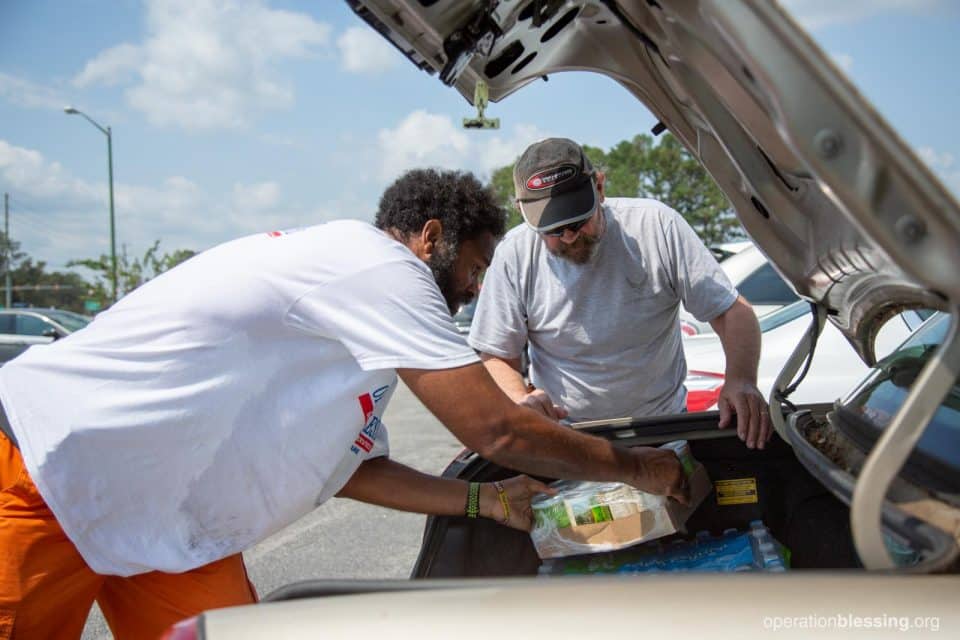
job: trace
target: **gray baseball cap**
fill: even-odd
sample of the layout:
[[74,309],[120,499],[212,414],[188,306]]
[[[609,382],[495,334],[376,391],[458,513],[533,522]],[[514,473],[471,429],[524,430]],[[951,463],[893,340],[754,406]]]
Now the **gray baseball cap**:
[[547,232],[562,226],[587,219],[595,212],[598,200],[593,167],[580,145],[571,140],[563,138],[549,138],[534,144],[526,149],[515,165],[513,174],[516,196],[522,214],[528,225],[538,232]]

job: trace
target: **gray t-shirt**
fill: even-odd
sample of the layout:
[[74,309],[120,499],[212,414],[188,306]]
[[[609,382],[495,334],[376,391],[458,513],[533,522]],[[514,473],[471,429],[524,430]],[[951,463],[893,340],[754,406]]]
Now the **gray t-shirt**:
[[468,342],[474,349],[504,358],[519,358],[525,343],[529,342],[530,381],[569,411],[571,421],[678,413],[685,407],[686,391],[682,385],[687,374],[677,313],[681,303],[700,321],[710,321],[731,307],[738,294],[709,251],[679,214],[656,200],[615,198],[605,200],[606,229],[590,262],[581,266],[552,255],[536,232],[524,224],[512,229],[499,245],[484,279]]

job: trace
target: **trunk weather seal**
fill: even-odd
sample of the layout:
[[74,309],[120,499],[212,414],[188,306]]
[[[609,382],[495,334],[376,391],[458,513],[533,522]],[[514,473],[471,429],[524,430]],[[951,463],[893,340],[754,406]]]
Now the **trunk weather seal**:
[[[960,470],[952,468],[939,459],[918,448],[913,450],[903,467],[902,474],[916,483],[930,490],[960,496]],[[834,409],[831,423],[853,443],[866,456],[876,444],[882,432],[878,433],[877,427],[863,419],[860,415],[838,402]]]
[[[882,525],[918,548],[928,552],[928,558],[916,565],[899,568],[897,572],[926,573],[942,570],[950,566],[956,559],[960,550],[952,537],[938,528],[903,511],[891,502],[884,500],[882,507]],[[807,441],[797,424],[810,413],[802,410],[789,415],[787,421],[787,438],[802,465],[836,497],[847,505],[851,504],[858,479],[839,467]]]

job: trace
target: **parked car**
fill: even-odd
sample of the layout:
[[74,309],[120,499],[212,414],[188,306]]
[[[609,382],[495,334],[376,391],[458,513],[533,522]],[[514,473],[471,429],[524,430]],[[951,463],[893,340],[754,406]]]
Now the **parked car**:
[[753,245],[753,243],[747,240],[712,245],[709,248],[716,260],[721,263],[728,258]]
[[67,310],[36,308],[15,308],[13,309],[0,309],[0,363],[6,362],[14,358],[31,346],[37,344],[45,344],[61,338],[85,326],[93,319]]
[[474,298],[473,300],[461,306],[453,316],[453,320],[458,332],[465,336],[469,334],[470,329],[474,315],[478,298]]
[[[805,380],[790,397],[792,403],[815,403],[830,402],[856,385],[870,370],[838,329],[828,323],[818,339],[817,349]],[[767,397],[773,389],[775,381],[798,343],[809,329],[812,319],[811,308],[808,302],[801,300],[759,318],[762,340],[762,346],[758,369],[758,387]],[[687,338],[683,345],[688,372],[686,382],[688,411],[701,411],[715,409],[724,382],[725,356],[719,337],[714,332]],[[910,310],[891,318],[883,327],[876,337],[876,351],[879,358],[887,355],[906,340],[930,314],[931,312]]]
[[[777,272],[760,250],[751,243],[747,243],[711,249],[715,256],[720,256],[720,266],[743,297],[751,304],[756,315],[761,318],[770,313],[801,300],[792,288]],[[715,335],[709,322],[701,322],[682,307],[679,313],[685,336],[708,334]]]
[[[205,638],[413,637],[425,640],[498,636],[517,638],[647,637],[767,637],[777,629],[795,637],[847,636],[850,629],[871,627],[871,635],[905,637],[960,625],[956,607],[960,478],[960,329],[960,206],[807,36],[773,1],[745,0],[671,2],[660,0],[491,2],[486,0],[348,0],[359,16],[421,68],[472,100],[481,79],[494,103],[553,73],[578,69],[608,75],[632,93],[696,156],[726,194],[746,230],[800,297],[815,304],[815,329],[802,337],[776,383],[783,390],[820,348],[815,337],[829,321],[871,370],[861,385],[837,405],[774,403],[769,413],[777,434],[765,450],[747,450],[731,430],[718,431],[716,411],[597,422],[575,426],[625,446],[657,445],[683,436],[715,482],[729,480],[753,487],[726,502],[711,494],[688,522],[688,530],[719,533],[760,519],[792,553],[792,569],[785,573],[537,578],[541,564],[528,535],[488,521],[454,517],[429,517],[413,578],[447,578],[395,583],[300,583],[274,593],[262,605],[209,611],[179,629]],[[910,307],[939,310],[899,350],[877,364],[874,338],[885,320]],[[481,482],[504,478],[514,473],[466,451],[447,468],[445,476]],[[583,101],[583,117],[590,118],[590,100]]]

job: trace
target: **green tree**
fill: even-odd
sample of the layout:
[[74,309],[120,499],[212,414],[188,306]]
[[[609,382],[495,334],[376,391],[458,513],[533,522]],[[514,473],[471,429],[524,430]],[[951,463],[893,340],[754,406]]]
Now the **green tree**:
[[[11,303],[40,307],[55,307],[77,311],[83,311],[83,299],[90,285],[79,275],[69,272],[46,272],[46,263],[42,261],[36,262],[20,249],[20,242],[11,239],[8,246],[8,238],[0,231],[0,272],[6,277],[8,248],[11,288]],[[4,299],[0,299],[1,306]]]
[[[636,135],[632,140],[623,140],[607,151],[596,147],[584,146],[584,151],[595,167],[606,175],[605,194],[611,197],[647,197],[659,200],[678,211],[707,245],[743,237],[743,232],[726,198],[695,158],[668,132],[657,141],[647,134]],[[493,171],[490,185],[508,211],[508,224],[511,228],[523,220],[515,206],[512,178],[513,164]]]
[[84,313],[84,300],[88,297],[91,286],[83,277],[73,272],[46,272],[46,263],[42,261],[35,262],[30,258],[25,258],[11,273],[11,280],[13,284],[12,302],[34,307],[54,307]]
[[20,250],[21,243],[15,240],[10,239],[0,230],[0,267],[5,275],[8,268],[7,261],[8,253],[10,257],[10,267],[11,271],[16,269],[20,263],[28,257],[26,253]]
[[[130,258],[125,244],[117,256],[118,296],[123,296],[158,275],[195,255],[195,251],[180,249],[169,253],[159,254],[160,239],[156,241],[140,258]],[[69,267],[78,266],[91,270],[95,275],[96,279],[91,288],[90,298],[100,303],[103,308],[110,305],[112,263],[109,255],[103,254],[95,259],[82,259],[72,260],[67,263]]]
[[742,229],[726,197],[698,162],[674,136],[668,134],[663,136],[659,144],[650,147],[648,164],[640,176],[639,193],[666,203],[681,213],[701,239],[707,244],[715,244],[744,236]]
[[523,219],[515,201],[515,192],[513,180],[513,173],[514,163],[495,170],[492,175],[490,185],[497,198],[498,203],[507,211],[507,229],[512,228],[522,223]]

